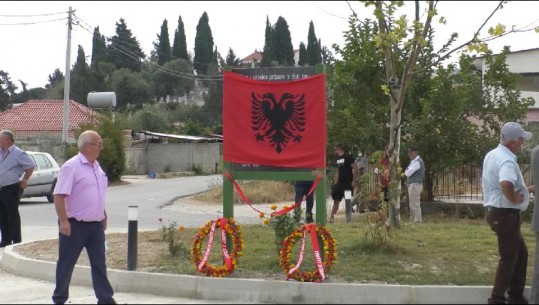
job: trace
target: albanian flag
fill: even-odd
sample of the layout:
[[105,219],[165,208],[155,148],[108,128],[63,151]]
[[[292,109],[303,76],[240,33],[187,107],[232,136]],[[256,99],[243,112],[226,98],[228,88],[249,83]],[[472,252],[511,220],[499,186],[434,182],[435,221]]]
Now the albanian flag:
[[326,118],[325,73],[298,80],[288,81],[264,81],[256,80],[228,71],[224,71],[223,82],[223,160],[233,163],[299,168],[324,168],[326,163]]

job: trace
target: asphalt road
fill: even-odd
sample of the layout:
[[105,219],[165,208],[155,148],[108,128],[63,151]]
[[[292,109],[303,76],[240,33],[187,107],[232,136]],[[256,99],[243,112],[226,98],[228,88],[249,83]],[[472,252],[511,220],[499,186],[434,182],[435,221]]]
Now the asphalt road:
[[[158,219],[174,221],[185,226],[200,226],[218,215],[191,214],[160,209],[179,198],[206,191],[211,187],[221,183],[223,177],[219,175],[211,176],[199,176],[162,179],[150,179],[143,176],[127,176],[125,179],[129,184],[110,187],[107,194],[107,211],[109,218],[109,228],[106,233],[117,232],[127,232],[128,220],[128,207],[132,205],[138,206],[138,230],[154,230],[160,227]],[[55,238],[57,237],[57,217],[53,203],[48,203],[45,197],[34,197],[21,200],[20,211],[23,228],[23,242]],[[6,272],[0,269],[0,304],[43,304],[52,302],[50,298],[55,285],[50,282],[21,277]],[[115,298],[120,303],[158,304],[201,303],[228,303],[203,300],[196,300],[184,298],[170,298],[153,295],[130,293],[116,293]],[[76,304],[95,304],[96,300],[92,287],[72,286],[70,290],[71,295],[69,303]],[[0,248],[0,260],[4,249]]]

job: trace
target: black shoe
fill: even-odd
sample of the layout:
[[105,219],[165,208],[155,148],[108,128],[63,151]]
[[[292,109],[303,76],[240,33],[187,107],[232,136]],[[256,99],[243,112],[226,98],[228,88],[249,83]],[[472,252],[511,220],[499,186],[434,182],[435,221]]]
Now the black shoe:
[[513,297],[514,296],[509,296],[507,300],[507,304],[528,304],[528,300],[522,294],[521,296]]
[[116,299],[111,299],[108,301],[98,301],[97,304],[119,304],[114,300]]
[[9,242],[2,242],[4,241],[0,242],[0,248],[7,247],[5,246],[11,245],[11,242],[7,243]]

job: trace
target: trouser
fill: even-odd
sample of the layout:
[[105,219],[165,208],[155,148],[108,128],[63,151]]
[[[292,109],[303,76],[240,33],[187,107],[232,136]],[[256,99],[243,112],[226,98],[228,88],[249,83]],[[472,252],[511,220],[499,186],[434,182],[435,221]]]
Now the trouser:
[[105,238],[103,222],[83,222],[70,218],[69,221],[71,225],[71,236],[66,236],[59,232],[59,256],[56,269],[56,285],[52,299],[54,303],[65,303],[69,297],[69,287],[74,269],[81,252],[85,247],[87,252],[90,263],[92,280],[94,291],[99,303],[105,304],[112,302],[114,293],[107,276],[105,249]]
[[412,183],[408,185],[409,208],[410,212],[410,221],[413,222],[422,222],[422,215],[420,203],[420,198],[423,187],[423,183]]
[[3,186],[0,190],[0,225],[1,239],[3,243],[11,244],[12,243],[18,243],[22,241],[21,230],[21,222],[19,210],[19,207],[21,191],[19,183],[15,183],[7,186]]
[[490,227],[496,234],[498,242],[498,250],[500,258],[496,272],[491,297],[488,301],[490,303],[505,303],[506,299],[505,295],[507,290],[509,298],[517,299],[523,296],[526,280],[526,273],[528,254],[528,250],[520,230],[520,211],[516,209],[503,209],[489,208],[486,215],[486,220]]
[[312,193],[310,196],[306,196],[310,190],[312,186],[312,184],[310,185],[306,184],[304,185],[296,185],[295,188],[295,203],[302,202],[304,197],[306,197],[306,214],[312,216],[312,212],[314,205],[314,197]]

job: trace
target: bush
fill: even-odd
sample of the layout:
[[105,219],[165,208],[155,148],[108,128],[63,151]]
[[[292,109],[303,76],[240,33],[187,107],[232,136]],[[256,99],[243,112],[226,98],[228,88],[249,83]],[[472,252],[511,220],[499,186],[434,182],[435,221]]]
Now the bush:
[[[113,122],[111,118],[106,116],[100,116],[98,125],[96,126],[89,124],[81,125],[75,133],[77,138],[79,137],[82,132],[92,129],[99,133],[102,139],[104,148],[101,152],[98,160],[101,166],[107,175],[109,183],[121,180],[121,177],[125,171],[125,160],[126,160],[124,148],[124,138],[122,126],[118,123]],[[73,152],[73,148],[68,148],[68,155]]]

